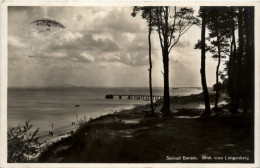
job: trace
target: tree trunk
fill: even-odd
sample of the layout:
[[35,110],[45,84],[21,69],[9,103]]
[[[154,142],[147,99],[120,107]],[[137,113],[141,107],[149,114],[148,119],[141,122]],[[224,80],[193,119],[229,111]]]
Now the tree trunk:
[[255,7],[250,7],[251,11],[250,9],[249,17],[250,15],[249,21],[249,25],[248,38],[252,39],[251,40],[249,51],[250,51],[249,58],[249,76],[248,74],[249,82],[249,97],[248,101],[250,104],[249,103],[249,108],[251,109],[253,113],[252,117],[254,118],[255,96],[255,38],[254,34],[255,30],[254,28],[255,24]]
[[245,114],[248,110],[248,108],[252,109],[253,111],[254,105],[254,9],[249,7],[245,8],[245,14],[244,18],[245,22],[245,26],[246,48],[245,61],[246,61],[245,65],[245,69],[244,84],[243,88],[244,92],[243,97],[243,111]]
[[242,11],[242,7],[239,7],[238,20],[238,27],[239,45],[237,59],[236,75],[236,79],[235,82],[236,88],[234,96],[235,100],[234,108],[234,112],[237,112],[240,102],[241,94],[240,96],[241,86],[241,80],[240,82],[242,60],[243,50],[244,41],[243,36],[243,18],[242,20],[243,15]]
[[[229,94],[230,92],[231,104],[231,112],[236,113],[237,111],[237,109],[235,105],[235,94],[237,85],[236,84],[236,77],[238,74],[236,72],[237,62],[236,64],[237,56],[237,49],[236,45],[235,30],[235,23],[233,20],[231,24],[232,28],[232,42],[233,50],[232,59],[230,59],[231,65],[231,71],[229,79],[230,85]],[[234,16],[234,11],[232,11],[232,19]]]
[[203,91],[205,107],[205,111],[204,114],[209,114],[210,112],[210,103],[209,98],[207,85],[206,80],[205,63],[206,56],[205,53],[205,35],[206,23],[206,19],[205,10],[202,6],[202,21],[201,38],[201,71],[200,69],[201,76],[201,80]]
[[249,97],[248,91],[252,88],[246,87],[250,85],[249,84],[250,79],[248,77],[250,72],[249,68],[250,62],[249,64],[250,54],[249,48],[250,44],[250,39],[248,36],[249,27],[248,20],[249,22],[248,14],[246,9],[245,7],[245,12],[243,13],[244,27],[244,32],[245,41],[246,39],[244,50],[245,48],[245,56],[244,54],[242,69],[243,67],[242,73],[243,73],[241,85],[241,100],[243,107],[243,113],[247,113],[248,109],[248,95]]
[[165,28],[163,36],[164,36],[164,42],[163,57],[164,75],[164,98],[163,109],[162,109],[164,116],[168,116],[170,112],[170,105],[169,88],[169,56],[168,47],[169,49],[168,42],[168,25],[168,7],[165,7],[165,17],[164,15],[165,25],[164,23]]
[[168,116],[170,112],[170,105],[169,88],[169,66],[168,51],[164,51],[163,56],[164,72],[164,98],[163,109],[162,109],[164,116]]
[[228,73],[227,71],[228,79],[228,86],[227,90],[230,97],[231,97],[233,85],[232,82],[232,74],[233,76],[232,71],[233,60],[234,58],[233,45],[232,36],[231,38],[230,47],[230,51],[229,60],[227,66],[228,64]]
[[219,92],[219,70],[221,58],[220,44],[219,29],[217,25],[217,35],[218,51],[218,62],[216,70],[216,91],[215,106],[215,110],[219,109],[218,108],[218,104]]
[[152,87],[152,66],[151,51],[151,30],[152,32],[151,25],[151,10],[150,8],[149,15],[149,32],[148,36],[149,50],[149,66],[150,64],[149,71],[149,83],[150,99],[150,107],[151,105],[150,115],[153,116],[154,114],[153,98]]
[[248,86],[249,89],[248,104],[249,102],[248,107],[249,108],[252,110],[252,121],[254,121],[255,109],[255,70],[255,35],[254,37],[255,28],[254,30],[255,22],[254,24],[255,18],[255,7],[250,7],[249,18],[249,26],[248,24],[249,31],[247,32],[248,34],[248,38],[249,38],[251,42],[249,48],[250,53],[249,54],[249,73],[248,78],[249,82]]

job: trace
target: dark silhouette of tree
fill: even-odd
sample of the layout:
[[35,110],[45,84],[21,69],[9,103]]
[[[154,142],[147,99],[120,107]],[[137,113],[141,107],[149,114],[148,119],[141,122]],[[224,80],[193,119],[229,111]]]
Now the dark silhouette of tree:
[[210,112],[210,103],[209,98],[207,85],[206,78],[205,64],[206,54],[205,55],[206,51],[205,37],[206,27],[206,12],[204,7],[200,7],[200,15],[202,19],[201,32],[201,41],[198,42],[197,46],[194,47],[196,48],[200,48],[201,50],[201,67],[200,71],[201,75],[201,83],[202,85],[204,98],[205,110],[203,114],[204,116],[204,114],[208,115]]
[[31,132],[32,124],[28,123],[30,122],[26,120],[25,125],[20,125],[13,127],[9,128],[7,133],[8,143],[8,158],[7,158],[9,163],[22,162],[27,162],[29,157],[38,154],[41,150],[40,144],[38,141],[38,137],[35,136],[38,134],[39,129],[35,129],[37,130]]
[[149,29],[148,32],[148,36],[149,54],[149,70],[148,68],[149,74],[149,83],[150,101],[150,112],[149,116],[155,116],[154,109],[153,100],[152,83],[152,66],[151,49],[151,42],[152,24],[153,19],[152,14],[155,13],[151,11],[154,10],[154,7],[134,7],[133,10],[132,16],[135,17],[138,12],[141,11],[143,12],[141,14],[142,18],[143,18],[147,20]]
[[156,27],[159,37],[162,54],[164,71],[163,73],[164,77],[164,99],[162,111],[164,116],[168,116],[170,112],[170,106],[169,83],[169,55],[172,49],[178,42],[181,36],[187,32],[190,28],[191,26],[199,23],[199,20],[195,17],[193,15],[194,12],[192,8],[188,8],[184,7],[178,8],[175,6],[172,11],[170,11],[170,7],[166,6],[161,6],[163,7],[156,7],[156,11],[155,9],[156,15],[156,23],[157,27]]
[[[216,92],[215,107],[216,111],[218,109],[218,105],[220,90],[225,91],[229,94],[230,112],[237,113],[239,108],[243,108],[243,111],[253,110],[254,106],[254,33],[254,7],[201,7],[200,12],[200,16],[202,20],[201,40],[194,46],[201,49],[201,79],[205,103],[205,115],[210,112],[209,98],[208,93],[205,68],[206,51],[211,51],[213,58],[217,59],[216,74],[216,81],[214,88]],[[166,6],[160,6],[158,7],[154,7],[150,14],[147,12],[146,17],[153,16],[150,20],[150,25],[152,25],[152,29],[157,31],[161,48],[164,69],[163,73],[164,77],[164,99],[162,111],[164,116],[168,116],[170,112],[169,77],[169,55],[172,49],[176,45],[183,34],[188,31],[191,26],[199,23],[198,19],[193,16],[193,10],[190,8],[173,7],[172,9]],[[228,59],[224,65],[226,66],[222,72],[219,71],[220,64],[224,57]],[[206,38],[206,29],[209,31]],[[150,36],[148,33],[148,41]]]
[[241,79],[240,77],[242,65],[242,61],[243,47],[244,43],[243,34],[243,19],[242,8],[239,8],[238,17],[238,34],[239,46],[237,55],[237,59],[236,72],[240,75],[236,75],[235,78],[235,93],[234,97],[233,112],[237,113],[236,112],[238,111],[240,98],[241,94]]
[[[237,113],[239,108],[242,107],[244,112],[247,112],[248,106],[248,102],[253,102],[254,100],[253,96],[254,86],[254,71],[252,67],[254,68],[254,46],[253,48],[254,40],[254,9],[251,7],[228,7],[224,8],[227,12],[221,12],[223,13],[227,13],[226,18],[228,18],[228,22],[225,28],[229,30],[226,32],[230,37],[230,49],[229,59],[227,63],[228,85],[227,89],[230,97],[231,112]],[[237,37],[235,34],[237,28]],[[252,105],[250,105],[250,109],[252,109]],[[238,37],[238,40],[235,38]]]
[[213,7],[207,7],[206,11],[207,15],[207,21],[208,19],[207,26],[208,30],[209,28],[209,40],[211,44],[211,48],[210,51],[213,55],[213,58],[217,59],[216,76],[215,90],[216,94],[215,99],[215,108],[213,109],[217,110],[218,108],[219,94],[219,78],[220,74],[219,69],[221,61],[222,58],[226,58],[226,56],[230,54],[229,47],[229,36],[227,24],[228,22],[227,18],[225,14],[226,12],[225,8]]
[[231,106],[235,105],[234,104],[234,93],[235,93],[234,89],[236,86],[235,80],[235,76],[239,74],[237,74],[235,73],[236,69],[236,64],[237,48],[235,32],[237,26],[236,15],[236,8],[234,7],[230,7],[228,8],[227,9],[227,17],[229,20],[228,26],[229,24],[230,28],[230,33],[229,31],[230,37],[230,50],[229,59],[226,65],[227,65],[228,84],[227,90],[231,100]]
[[252,109],[253,111],[254,107],[254,79],[254,52],[254,7],[245,7],[244,10],[244,21],[245,27],[244,25],[245,31],[245,67],[244,78],[243,83],[244,81],[243,90],[243,95],[242,97],[244,98],[243,102],[243,111],[244,113],[248,112],[248,108]]
[[[234,88],[234,92],[232,108],[232,112],[237,113],[239,108],[243,108],[243,112],[248,112],[249,107],[252,111],[254,108],[254,7],[237,7],[237,11],[236,13],[237,19],[238,25],[237,23],[238,33],[238,48],[236,60],[236,64],[235,71],[236,75],[234,81],[236,84]],[[250,105],[249,102],[253,102]]]
[[[215,109],[217,109],[220,82],[218,79],[219,75],[223,81],[221,85],[223,91],[226,90],[230,98],[230,109],[232,113],[237,113],[239,109],[243,107],[243,111],[247,112],[249,107],[250,110],[253,109],[253,103],[248,102],[254,102],[254,7],[205,7],[207,15],[207,27],[209,31],[210,50],[213,54],[213,58],[216,58],[218,61],[216,72],[216,83],[214,86],[216,93]],[[219,66],[221,59],[227,57],[225,58],[229,58],[225,65],[224,72],[219,72]],[[223,89],[224,86],[227,89]]]

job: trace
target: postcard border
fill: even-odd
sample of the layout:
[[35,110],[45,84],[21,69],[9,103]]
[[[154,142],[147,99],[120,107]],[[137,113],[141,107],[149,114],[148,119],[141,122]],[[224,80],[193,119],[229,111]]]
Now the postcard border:
[[[260,100],[259,99],[260,94],[259,89],[260,82],[259,77],[260,68],[259,47],[257,47],[260,43],[260,36],[259,32],[260,22],[260,2],[254,1],[223,1],[180,1],[167,1],[161,2],[149,1],[135,1],[133,2],[125,1],[79,1],[21,1],[3,1],[1,4],[1,50],[1,99],[0,127],[1,129],[0,144],[1,153],[0,162],[0,167],[60,167],[130,167],[176,167],[210,167],[214,168],[221,167],[234,167],[239,168],[252,167],[259,167],[259,121],[259,114],[260,110],[259,105]],[[8,59],[7,40],[8,30],[7,25],[8,12],[7,10],[8,6],[25,6],[23,5],[30,6],[140,6],[138,5],[147,6],[166,5],[173,6],[171,5],[180,6],[202,6],[200,5],[209,6],[232,6],[230,5],[239,6],[255,6],[255,128],[255,146],[255,164],[240,164],[236,163],[220,164],[213,163],[209,164],[193,163],[169,163],[160,164],[162,163],[148,164],[108,164],[98,164],[86,163],[82,164],[78,163],[73,163],[63,164],[57,163],[53,164],[49,163],[31,163],[25,164],[7,163],[7,93],[7,83],[8,79],[7,72]]]

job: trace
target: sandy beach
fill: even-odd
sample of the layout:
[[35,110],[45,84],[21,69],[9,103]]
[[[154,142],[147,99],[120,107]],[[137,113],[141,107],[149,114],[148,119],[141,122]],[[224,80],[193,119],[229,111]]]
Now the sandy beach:
[[[187,163],[191,162],[196,163],[221,163],[219,162],[230,163],[236,162],[243,163],[252,163],[254,160],[252,123],[250,115],[245,116],[241,114],[233,115],[227,112],[224,103],[221,108],[221,112],[213,116],[205,118],[199,116],[203,112],[202,105],[202,94],[182,97],[173,97],[171,105],[171,117],[167,118],[144,118],[145,112],[150,107],[141,105],[129,110],[125,110],[112,114],[105,115],[92,120],[80,126],[78,130],[71,136],[54,143],[45,150],[35,162],[63,162],[72,163],[76,162],[97,163],[123,163],[127,162],[134,163],[144,163],[148,162],[161,163]],[[226,159],[227,157],[236,157],[242,156],[246,158],[234,159]],[[161,107],[161,99],[156,102],[158,104],[157,108]],[[223,158],[218,159],[218,157],[229,155]]]
[[[82,87],[78,88],[73,87],[71,88],[37,88],[33,89],[23,88],[15,89],[9,88],[8,111],[8,127],[16,126],[20,124],[24,124],[26,120],[30,120],[30,122],[33,126],[33,130],[39,128],[39,141],[43,142],[48,140],[75,130],[81,122],[85,122],[91,119],[99,117],[103,115],[114,113],[116,111],[121,111],[124,109],[130,109],[137,105],[147,104],[149,102],[141,99],[132,99],[130,100],[124,97],[123,99],[116,98],[112,99],[105,99],[105,95],[109,93],[120,94],[141,94],[148,95],[148,88],[115,88],[92,88]],[[177,95],[185,95],[197,93],[201,91],[196,88],[181,88],[177,89],[172,89],[170,94]],[[162,95],[162,88],[155,88],[154,90],[155,94]],[[53,134],[53,136],[49,134],[50,130]]]

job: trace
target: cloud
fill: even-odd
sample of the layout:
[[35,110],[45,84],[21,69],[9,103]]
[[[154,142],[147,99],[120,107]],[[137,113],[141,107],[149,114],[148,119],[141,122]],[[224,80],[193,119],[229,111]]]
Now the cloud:
[[84,34],[83,36],[79,35],[77,36],[81,38],[76,39],[78,40],[63,41],[55,46],[54,47],[54,48],[59,49],[76,49],[94,51],[107,52],[118,51],[119,49],[119,48],[115,42],[109,39],[94,39],[92,35],[90,34]]
[[[141,25],[136,22],[135,18],[128,17],[131,15],[129,8],[121,8],[121,10],[118,9],[120,8],[113,8],[115,9],[111,11],[105,16],[107,17],[102,18],[102,21],[98,20],[97,25],[98,26],[102,26],[103,30],[110,31],[115,32],[113,31],[122,32],[126,33],[124,32],[134,33],[138,32],[143,29],[142,28]],[[125,22],[122,25],[122,18],[126,18],[127,17],[129,19],[123,21]]]
[[67,32],[63,33],[61,38],[60,41],[64,41],[66,43],[70,42],[74,42],[76,40],[82,39],[84,37],[80,32],[76,32],[66,31]]
[[67,53],[61,52],[53,52],[49,55],[48,56],[52,57],[56,57],[61,58],[59,57],[64,57],[68,56]]
[[104,61],[113,62],[119,62],[121,59],[119,54],[117,53],[108,53],[106,54],[102,57],[106,60]]
[[83,16],[84,15],[78,15],[77,17],[77,21],[80,22],[82,20]]
[[82,52],[84,53],[80,53],[80,57],[77,58],[81,59],[78,61],[81,61],[90,63],[94,62],[94,57],[88,54],[88,53]]
[[[139,23],[140,21],[145,23],[145,21],[139,17],[131,17],[131,8],[127,7],[118,8],[116,7],[30,7],[22,10],[16,10],[12,9],[12,12],[19,15],[19,11],[25,12],[28,16],[28,20],[34,20],[33,16],[39,15],[55,16],[55,20],[56,20],[65,25],[66,29],[63,33],[58,34],[50,40],[46,40],[40,39],[39,42],[33,42],[35,46],[41,50],[48,50],[58,52],[65,51],[70,58],[74,57],[74,60],[87,62],[84,58],[80,58],[80,53],[83,52],[87,53],[93,57],[95,57],[95,62],[120,62],[132,66],[145,65],[146,63],[143,59],[147,54],[148,49],[147,42],[147,26]],[[49,39],[52,37],[48,38],[44,34],[44,38]],[[140,54],[136,52],[140,50]]]
[[26,41],[22,41],[19,37],[15,36],[8,36],[8,46],[12,48],[19,49],[25,49],[29,47],[29,44],[27,43],[24,42]]
[[[62,83],[61,81],[82,85],[129,86],[147,86],[148,82],[148,73],[147,68],[149,64],[148,59],[148,29],[146,20],[139,16],[131,17],[132,7],[111,7],[107,6],[103,7],[37,7],[33,6],[31,7],[8,7],[8,61],[9,83],[13,85],[20,85],[19,81],[25,85],[40,81],[38,85],[56,85]],[[194,26],[185,34],[181,38],[170,54],[170,67],[171,85],[200,86],[199,82],[200,50],[194,50],[194,45],[200,37],[200,31],[198,27]],[[24,40],[18,36],[27,34],[20,31],[27,28],[33,20],[39,19],[45,17],[53,19],[63,24],[66,28],[64,32],[55,34],[46,40],[42,39],[34,40]],[[153,81],[156,86],[163,86],[163,78],[161,72],[163,68],[162,61],[162,55],[157,32],[152,32],[152,43]],[[215,78],[212,66],[216,65],[212,60],[207,58],[207,75],[208,82]],[[129,76],[135,75],[136,80],[134,82]],[[28,77],[29,73],[32,77]],[[109,80],[105,78],[109,76]]]

